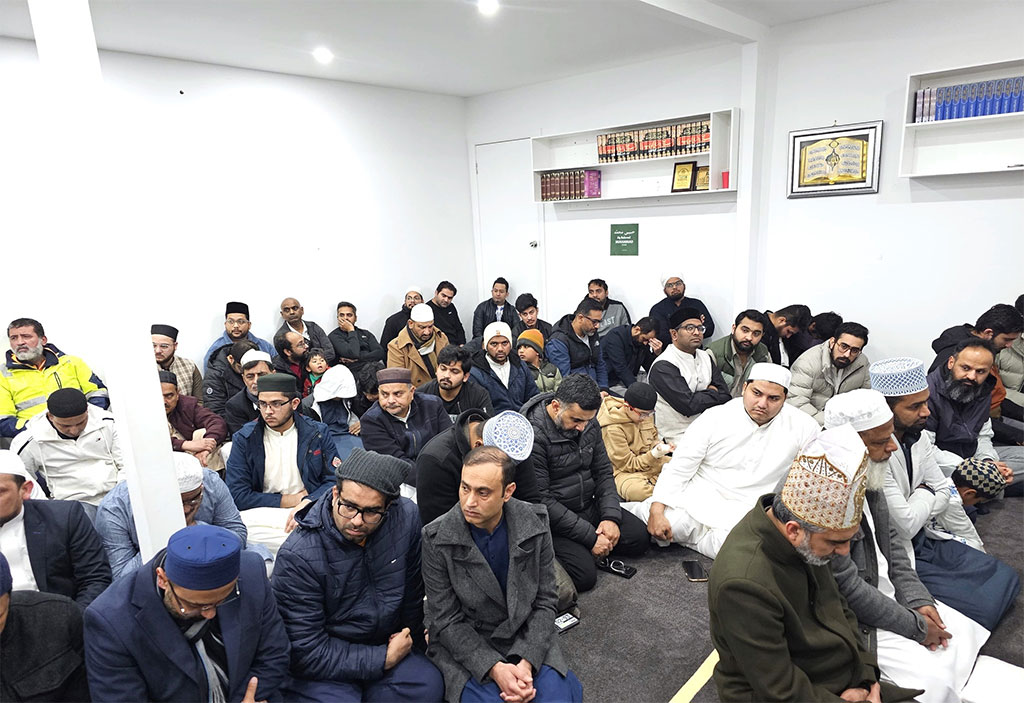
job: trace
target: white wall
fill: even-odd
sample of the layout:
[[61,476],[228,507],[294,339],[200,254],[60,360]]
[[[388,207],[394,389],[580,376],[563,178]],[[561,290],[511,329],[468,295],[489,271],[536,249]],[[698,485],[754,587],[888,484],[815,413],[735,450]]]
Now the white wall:
[[[761,181],[768,190],[761,217],[761,288],[757,297],[769,308],[804,301],[816,312],[833,309],[868,326],[872,334],[867,352],[872,359],[908,354],[931,360],[930,341],[949,325],[973,321],[994,302],[1013,302],[1024,285],[1024,173],[1009,173],[910,180],[897,176],[907,74],[1023,56],[1024,3],[958,2],[891,2],[855,11],[775,28],[770,39],[778,59],[775,94],[768,104],[769,156]],[[879,194],[786,200],[787,134],[791,130],[880,119],[884,120]]]
[[6,144],[0,166],[0,226],[5,242],[5,293],[0,299],[0,321],[26,316],[41,319],[52,342],[100,367],[117,341],[118,317],[130,314],[180,327],[179,354],[198,359],[222,329],[224,302],[237,299],[249,302],[256,335],[269,339],[281,322],[277,307],[284,296],[298,296],[308,316],[329,331],[335,327],[335,304],[342,298],[358,304],[360,323],[379,335],[385,317],[399,308],[407,285],[419,284],[429,298],[437,281],[447,277],[461,288],[456,302],[469,313],[478,298],[474,257],[450,254],[473,249],[463,99],[111,52],[100,52],[106,89],[95,105],[71,104],[42,90],[33,43],[0,38],[0,130]]

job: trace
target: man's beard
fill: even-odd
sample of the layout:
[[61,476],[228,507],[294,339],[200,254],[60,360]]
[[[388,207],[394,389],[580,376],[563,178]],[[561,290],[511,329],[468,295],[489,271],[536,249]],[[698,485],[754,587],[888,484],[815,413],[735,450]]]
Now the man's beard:
[[888,473],[888,461],[879,462],[869,459],[867,469],[866,480],[865,484],[867,489],[877,491],[883,489],[885,484]]
[[983,394],[984,386],[968,379],[956,380],[951,376],[946,382],[947,394],[954,402],[968,404],[976,400]]
[[15,356],[19,361],[31,363],[37,362],[43,355],[43,344],[39,343],[37,346],[29,349],[15,352]]
[[810,547],[810,541],[811,533],[806,531],[803,541],[794,547],[806,564],[813,566],[825,566],[837,555],[833,554],[828,556],[821,557],[814,554]]
[[673,301],[677,301],[681,300],[684,296],[684,292],[680,291],[676,291],[668,294],[668,298]]
[[754,348],[754,344],[749,341],[737,341],[734,337],[734,344],[737,350],[744,353],[748,353]]
[[555,420],[556,426],[560,435],[568,439],[577,440],[580,436],[580,432],[575,429],[564,429],[562,421],[563,416],[566,411],[562,410],[556,413]]
[[927,423],[927,418],[919,420],[908,426],[902,423],[894,413],[894,426],[895,430],[905,433],[916,434],[923,430]]
[[838,358],[832,357],[832,365],[839,369],[844,369],[851,365],[853,359],[845,358]]

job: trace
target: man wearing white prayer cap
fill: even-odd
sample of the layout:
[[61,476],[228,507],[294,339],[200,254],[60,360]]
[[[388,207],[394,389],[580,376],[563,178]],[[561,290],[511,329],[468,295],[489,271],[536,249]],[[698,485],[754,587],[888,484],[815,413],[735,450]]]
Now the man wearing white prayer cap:
[[624,506],[646,523],[650,534],[663,546],[676,542],[714,558],[734,525],[745,515],[758,497],[773,490],[785,475],[798,451],[820,432],[813,419],[785,402],[791,377],[788,369],[773,363],[757,363],[751,369],[741,396],[721,405],[710,408],[696,418],[678,442],[671,461],[664,466],[652,496],[643,502],[628,503]]
[[380,338],[380,344],[386,347],[389,342],[395,339],[406,326],[410,318],[411,311],[414,306],[424,302],[421,286],[411,285],[406,287],[402,306],[398,311],[387,318]]
[[[951,592],[943,586],[940,592],[932,590],[933,581],[919,578],[901,539],[891,525],[888,505],[882,490],[889,474],[889,458],[899,448],[893,437],[894,417],[885,397],[876,390],[859,389],[831,398],[825,406],[825,428],[849,426],[857,431],[869,455],[863,518],[848,555],[837,558],[830,563],[839,588],[859,622],[871,650],[875,652],[883,677],[902,686],[923,688],[922,703],[956,703],[972,671],[979,650],[990,633],[971,618],[979,611],[969,602],[987,600],[974,593],[963,593],[955,604],[947,597]],[[980,590],[995,586],[1001,593],[986,594],[1008,606],[1016,595],[999,586],[1016,586],[1016,574],[1008,585],[998,569],[980,566],[981,577],[975,584]],[[955,549],[975,551],[957,541],[947,543]],[[967,601],[972,613],[960,612],[959,606]],[[976,552],[982,559],[993,561],[989,556]],[[989,607],[986,603],[978,603],[982,610]]]
[[880,680],[875,658],[862,640],[854,618],[840,592],[827,564],[850,551],[851,540],[858,534],[866,480],[867,458],[863,443],[849,424],[823,432],[803,447],[789,471],[781,493],[762,495],[727,537],[712,567],[708,587],[711,639],[720,657],[713,673],[721,701],[755,700],[800,701],[840,700],[907,701],[920,692],[900,689]]
[[413,386],[419,386],[433,379],[437,368],[437,353],[450,343],[447,336],[435,327],[433,309],[429,306],[421,302],[411,308],[409,319],[404,329],[387,344],[387,366],[410,369]]
[[515,353],[512,345],[514,340],[511,328],[506,322],[490,322],[485,328],[482,337],[482,349],[474,353],[473,366],[470,372],[471,379],[485,389],[489,395],[494,412],[498,413],[508,410],[518,411],[528,400],[540,392],[528,367]]
[[687,288],[682,275],[682,271],[676,270],[662,272],[660,279],[661,284],[665,297],[650,308],[649,315],[659,320],[659,332],[658,337],[666,347],[671,344],[669,320],[673,313],[680,309],[687,307],[695,308],[700,311],[702,318],[702,323],[705,327],[705,339],[711,339],[715,331],[715,324],[707,307],[700,299],[685,296]]

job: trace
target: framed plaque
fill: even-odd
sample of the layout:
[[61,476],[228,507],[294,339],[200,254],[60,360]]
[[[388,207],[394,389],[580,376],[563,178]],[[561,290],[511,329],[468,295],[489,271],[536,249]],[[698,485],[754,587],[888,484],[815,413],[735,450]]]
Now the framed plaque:
[[699,166],[696,173],[695,190],[700,191],[705,191],[709,190],[710,182],[710,177],[709,166]]
[[674,168],[671,192],[673,193],[689,191],[693,190],[696,184],[696,179],[697,161],[674,163]]
[[883,121],[876,121],[795,131],[789,133],[787,198],[794,198],[852,194],[874,194],[878,192],[878,184],[882,130]]

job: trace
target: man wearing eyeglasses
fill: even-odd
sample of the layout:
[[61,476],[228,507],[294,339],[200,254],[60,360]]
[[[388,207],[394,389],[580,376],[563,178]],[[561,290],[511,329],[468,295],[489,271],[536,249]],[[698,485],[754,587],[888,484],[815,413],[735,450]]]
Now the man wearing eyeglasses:
[[556,366],[561,373],[563,379],[574,373],[582,373],[593,379],[603,391],[607,391],[609,384],[608,373],[597,333],[604,314],[601,303],[588,297],[580,303],[574,314],[566,315],[558,321],[545,346],[545,352],[548,360]]
[[669,318],[678,310],[684,308],[694,308],[699,311],[703,324],[706,328],[705,336],[710,339],[714,336],[715,326],[713,318],[705,305],[701,300],[686,296],[686,285],[680,276],[672,274],[666,274],[660,280],[666,297],[651,307],[649,314],[660,322],[658,337],[666,348],[671,342],[669,328]]
[[648,380],[658,394],[655,416],[657,429],[663,441],[677,445],[686,431],[696,417],[709,408],[726,403],[731,399],[728,387],[712,356],[701,347],[706,331],[703,314],[699,308],[683,307],[673,313],[668,322],[671,342],[651,365]]
[[332,490],[296,514],[297,527],[280,550],[273,577],[273,586],[292,647],[291,680],[284,695],[288,701],[412,701],[425,703],[442,700],[445,688],[439,671],[424,655],[423,588],[420,570],[420,522],[416,504],[398,495],[408,467],[397,458],[356,447],[335,472],[336,482]]
[[307,362],[310,346],[308,341],[301,334],[290,331],[276,333],[274,340],[274,346],[277,353],[272,360],[272,364],[276,373],[292,375],[296,379],[299,391],[302,397],[308,395],[312,388],[312,384],[307,367]]
[[235,533],[213,525],[195,525],[178,530],[168,541],[168,546],[136,572],[119,580],[99,597],[85,613],[85,656],[91,696],[96,701],[241,701],[245,703],[282,699],[280,689],[288,673],[289,643],[261,558],[243,550]]
[[258,402],[260,418],[247,424],[233,436],[232,449],[226,466],[226,482],[249,532],[249,540],[265,545],[275,553],[295,525],[293,515],[303,504],[314,501],[330,489],[334,469],[341,463],[328,426],[297,413],[300,400],[293,376],[275,373],[260,377],[257,382]]
[[203,363],[203,368],[208,370],[211,357],[217,351],[238,341],[246,339],[258,345],[261,350],[269,354],[274,354],[274,347],[267,341],[256,336],[251,333],[251,324],[248,304],[240,302],[228,302],[226,306],[225,313],[224,332],[218,339],[213,342],[204,356]]
[[807,351],[791,364],[792,384],[787,402],[807,413],[817,421],[819,425],[824,425],[824,405],[830,398],[844,392],[861,388],[870,388],[869,359],[862,351],[868,342],[868,329],[863,325],[853,322],[845,322],[837,328],[833,337]]

